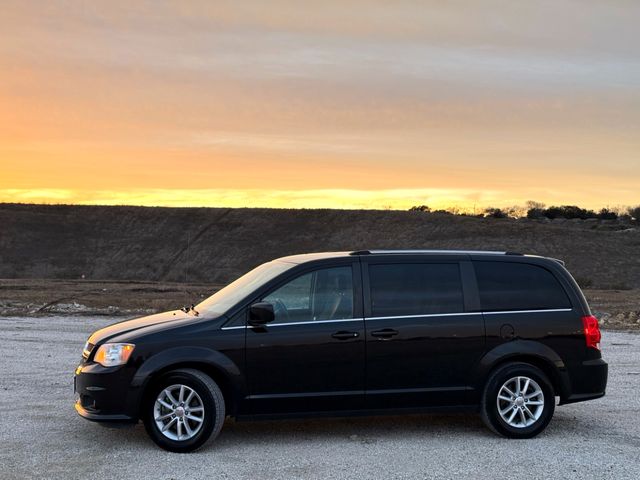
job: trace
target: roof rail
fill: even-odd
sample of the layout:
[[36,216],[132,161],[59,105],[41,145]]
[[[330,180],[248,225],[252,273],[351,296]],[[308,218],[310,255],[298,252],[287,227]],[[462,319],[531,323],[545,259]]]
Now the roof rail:
[[382,254],[420,254],[424,253],[433,254],[479,254],[502,255],[522,255],[521,253],[501,251],[466,250],[449,250],[427,249],[408,249],[404,250],[400,249],[392,250],[386,250],[381,249],[377,250],[366,250],[352,251],[349,255],[359,255]]

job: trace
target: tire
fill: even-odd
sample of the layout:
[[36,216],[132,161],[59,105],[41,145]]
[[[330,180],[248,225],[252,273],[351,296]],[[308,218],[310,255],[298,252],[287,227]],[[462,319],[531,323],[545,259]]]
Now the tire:
[[497,434],[510,438],[522,439],[534,437],[544,430],[552,418],[555,407],[555,398],[553,386],[546,375],[538,367],[525,363],[509,363],[499,367],[491,373],[486,383],[481,400],[481,417],[487,427]]
[[[191,452],[201,447],[207,442],[217,437],[221,430],[225,419],[225,402],[220,388],[209,376],[198,370],[192,369],[180,369],[169,372],[150,388],[142,415],[146,431],[153,441],[162,448],[169,451],[181,453]],[[161,426],[165,427],[164,433]]]

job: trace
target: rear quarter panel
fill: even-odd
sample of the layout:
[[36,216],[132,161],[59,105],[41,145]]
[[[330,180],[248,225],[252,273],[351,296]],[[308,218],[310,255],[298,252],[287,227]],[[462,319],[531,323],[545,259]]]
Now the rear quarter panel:
[[[543,310],[532,310],[497,312],[483,311],[486,335],[486,353],[479,365],[478,381],[483,383],[492,367],[511,358],[535,357],[554,368],[555,382],[559,384],[559,396],[565,397],[571,394],[572,387],[571,383],[572,371],[578,371],[585,360],[593,357],[586,347],[581,316],[589,314],[589,308],[583,295],[576,283],[564,266],[555,260],[539,257],[517,256],[498,257],[490,260],[497,262],[518,262],[539,265],[552,273],[564,290],[571,304],[570,308]],[[472,260],[487,261],[486,257]]]

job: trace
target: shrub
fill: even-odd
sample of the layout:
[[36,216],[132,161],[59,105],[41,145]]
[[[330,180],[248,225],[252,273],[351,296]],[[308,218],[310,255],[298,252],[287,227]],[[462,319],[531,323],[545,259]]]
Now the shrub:
[[550,207],[544,211],[544,216],[551,219],[559,218],[572,219],[578,219],[597,218],[596,213],[592,210],[587,210],[574,205],[565,205],[561,206],[554,206]]
[[544,218],[545,216],[545,209],[543,208],[529,208],[527,212],[527,218],[533,219],[537,219]]
[[426,213],[431,212],[431,208],[426,205],[420,205],[418,206],[412,206],[409,210],[409,211],[413,211],[428,212]]
[[640,205],[637,206],[628,208],[628,213],[632,218],[635,222],[640,222]]
[[597,218],[604,220],[615,220],[618,218],[618,214],[614,211],[610,210],[607,208],[603,208],[597,213]]
[[507,213],[505,213],[502,209],[498,208],[494,208],[490,207],[490,208],[485,209],[485,215],[486,217],[495,218],[507,218]]

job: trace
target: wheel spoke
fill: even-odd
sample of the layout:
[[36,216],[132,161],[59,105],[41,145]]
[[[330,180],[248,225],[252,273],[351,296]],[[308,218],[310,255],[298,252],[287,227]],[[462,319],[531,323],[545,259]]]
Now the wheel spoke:
[[535,391],[530,394],[524,396],[527,400],[537,396],[541,394],[543,392],[540,390],[536,389]]
[[517,377],[516,380],[516,386],[515,393],[517,397],[521,392],[520,387],[520,377]]
[[504,385],[501,390],[503,390],[507,392],[511,397],[514,397],[516,395],[505,385]]
[[510,410],[511,412],[513,408],[510,404],[510,406],[502,410],[500,410],[500,414],[503,416],[505,416]]
[[189,410],[191,412],[199,412],[203,411],[203,407],[190,407]]
[[526,405],[523,407],[525,414],[526,412],[531,419],[535,419],[535,418],[534,414],[530,411],[528,407]]
[[184,403],[188,406],[192,399],[195,393],[195,391],[193,390],[191,390]]
[[529,387],[531,379],[527,378],[523,389],[522,390],[522,395],[525,395]]
[[182,421],[180,420],[178,420],[177,425],[177,436],[178,440],[180,440],[182,436]]
[[511,397],[507,397],[502,395],[499,395],[498,398],[505,401],[511,402],[512,400],[512,398]]
[[166,414],[156,418],[156,421],[159,421],[164,420],[171,417],[171,416],[175,414],[172,411]]
[[529,405],[544,405],[544,401],[530,401],[526,403]]
[[508,420],[509,423],[511,423],[516,415],[518,411],[516,408],[514,408],[511,415]]
[[185,388],[183,384],[182,386],[181,384],[179,392],[179,397],[178,399],[179,403],[182,403],[184,399],[184,392]]
[[187,434],[189,438],[190,437],[193,435],[193,431],[190,426],[188,421],[184,420],[183,419],[183,424]]
[[203,422],[203,418],[202,417],[198,417],[188,414],[190,415],[185,415],[185,419],[186,418],[190,420],[194,421],[198,423],[202,423]]
[[167,388],[165,391],[164,389],[164,393],[167,398],[170,401],[172,405],[176,405],[178,403],[171,393]]
[[171,410],[173,410],[173,406],[169,404],[168,404],[163,400],[159,398],[157,401],[157,402],[165,408]]
[[177,420],[177,418],[175,418],[163,426],[161,431],[164,432],[168,430]]
[[518,409],[522,423],[523,426],[526,425],[526,419],[525,414],[523,409]]

